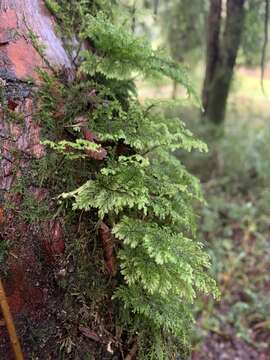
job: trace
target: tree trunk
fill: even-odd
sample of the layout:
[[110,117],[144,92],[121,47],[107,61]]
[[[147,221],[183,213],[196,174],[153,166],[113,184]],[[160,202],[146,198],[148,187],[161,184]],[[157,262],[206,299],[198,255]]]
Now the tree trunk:
[[245,0],[227,0],[226,9],[226,16],[224,32],[222,37],[220,36],[221,28],[221,24],[222,0],[212,0],[211,3],[208,24],[207,59],[206,72],[203,89],[202,98],[204,109],[204,117],[212,123],[219,125],[223,123],[225,117],[226,105],[237,55],[240,44],[244,21],[244,4]]
[[219,42],[221,26],[221,20],[222,0],[211,0],[208,19],[207,40],[207,55],[205,76],[203,88],[202,98],[203,106],[206,112],[207,112],[210,93],[213,92],[211,88],[219,59],[220,46]]
[[[31,224],[24,220],[21,207],[25,192],[31,194],[38,202],[42,202],[49,194],[50,189],[38,188],[31,185],[31,166],[34,161],[45,156],[45,149],[40,143],[41,124],[32,118],[35,112],[35,104],[33,90],[40,81],[35,68],[53,71],[52,69],[69,69],[69,75],[73,73],[72,63],[60,38],[56,35],[53,19],[42,1],[36,0],[0,0],[0,90],[1,99],[0,116],[0,252],[4,245],[8,243],[9,249],[7,259],[4,264],[0,261],[1,268],[0,275],[4,281],[4,285],[26,359],[35,358],[33,354],[41,359],[47,358],[44,352],[50,336],[44,335],[44,329],[50,329],[51,335],[57,333],[57,324],[50,304],[54,297],[53,275],[58,265],[65,248],[63,225],[62,219],[55,217],[41,224]],[[13,359],[5,326],[0,326],[0,357],[6,360]],[[22,182],[27,184],[23,191],[19,190],[17,185]],[[44,45],[43,53],[38,49],[39,45]],[[31,209],[25,208],[27,217]],[[0,312],[0,321],[2,317]]]

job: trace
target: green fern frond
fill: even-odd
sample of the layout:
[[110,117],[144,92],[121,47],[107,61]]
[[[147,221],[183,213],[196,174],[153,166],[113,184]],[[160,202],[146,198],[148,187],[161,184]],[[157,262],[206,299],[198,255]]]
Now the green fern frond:
[[81,54],[84,60],[81,66],[82,71],[92,76],[99,72],[109,78],[124,79],[130,78],[133,72],[138,72],[146,76],[156,76],[161,74],[174,80],[181,85],[187,90],[188,94],[194,96],[196,100],[200,103],[199,99],[192,86],[184,68],[159,51],[154,51],[148,41],[144,38],[136,37],[121,25],[115,25],[106,17],[104,13],[100,12],[95,16],[87,15],[87,25],[81,35],[82,39],[90,39],[93,43],[97,53],[94,54],[84,50]]
[[[178,118],[168,119],[161,104],[141,104],[136,97],[136,88],[131,78],[138,73],[145,77],[161,75],[175,80],[185,88],[188,94],[198,99],[184,69],[175,63],[160,51],[154,51],[146,39],[137,37],[128,31],[123,23],[116,24],[109,15],[99,11],[100,1],[93,1],[90,8],[87,0],[76,7],[70,19],[64,12],[71,11],[68,0],[46,0],[62,26],[70,27],[66,36],[71,36],[73,29],[79,30],[79,41],[90,41],[93,51],[85,50],[81,52],[78,78],[66,86],[45,76],[41,93],[40,118],[50,124],[59,103],[63,106],[62,125],[74,126],[74,119],[83,115],[85,125],[97,138],[100,145],[78,138],[73,141],[62,140],[43,142],[50,148],[71,160],[85,157],[85,151],[100,151],[101,147],[106,149],[107,155],[96,167],[89,167],[89,180],[73,191],[62,194],[62,198],[72,198],[74,210],[94,211],[100,221],[106,221],[112,230],[120,270],[117,277],[118,284],[113,297],[121,324],[126,332],[133,331],[140,346],[138,352],[140,360],[173,360],[177,350],[175,338],[185,339],[193,320],[190,306],[200,293],[218,295],[215,282],[208,274],[210,261],[201,244],[196,239],[196,224],[197,216],[194,210],[194,202],[204,202],[199,180],[188,172],[174,154],[174,150],[189,151],[207,151],[207,146],[193,135]],[[71,135],[79,138],[80,132]],[[153,346],[147,340],[152,338]]]

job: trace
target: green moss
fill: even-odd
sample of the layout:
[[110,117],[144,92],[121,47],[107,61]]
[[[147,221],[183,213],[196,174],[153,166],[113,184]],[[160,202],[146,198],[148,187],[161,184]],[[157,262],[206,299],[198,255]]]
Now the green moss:
[[[18,219],[22,220],[30,224],[38,224],[42,221],[47,219],[51,217],[51,214],[49,210],[49,205],[47,201],[38,201],[29,187],[22,179],[18,179],[12,188],[11,194],[11,198],[10,202],[5,204],[5,211],[12,211]],[[21,200],[19,204],[12,200],[13,195],[16,197],[20,197]]]
[[0,267],[2,271],[4,265],[5,265],[7,254],[8,256],[9,245],[8,241],[4,240],[0,238]]
[[38,36],[30,29],[28,29],[28,36],[32,42],[32,43],[34,47],[42,58],[46,57],[45,56],[45,45],[41,43]]

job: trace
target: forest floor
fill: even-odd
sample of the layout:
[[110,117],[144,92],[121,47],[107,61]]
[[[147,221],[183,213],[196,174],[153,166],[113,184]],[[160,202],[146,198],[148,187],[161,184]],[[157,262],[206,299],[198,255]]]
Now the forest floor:
[[[198,328],[195,335],[193,360],[211,359],[216,360],[265,360],[270,359],[270,239],[269,231],[270,227],[269,207],[270,193],[269,186],[270,144],[268,117],[256,103],[252,111],[240,124],[228,119],[224,138],[211,149],[213,169],[209,171],[210,176],[204,180],[203,186],[208,207],[204,209],[201,223],[199,227],[199,235],[205,243],[213,260],[213,274],[216,278],[221,291],[221,301],[215,303],[211,300],[202,301],[198,307],[197,316],[197,324]],[[239,114],[235,109],[227,115],[235,114],[238,122]],[[198,176],[202,173],[197,169]]]
[[[208,299],[200,305],[197,314],[198,329],[192,360],[270,360],[270,224],[269,209],[270,191],[269,187],[270,171],[270,136],[269,119],[270,115],[269,102],[269,78],[265,83],[265,94],[261,92],[259,78],[255,72],[246,72],[242,70],[238,76],[239,81],[235,83],[234,91],[230,97],[224,137],[217,143],[209,143],[213,166],[203,184],[205,195],[208,205],[204,212],[199,230],[199,234],[206,243],[213,260],[213,273],[217,280],[221,291],[221,301],[216,303]],[[197,169],[198,177],[201,171]]]
[[[207,155],[185,155],[180,152],[179,157],[201,180],[208,205],[202,209],[202,215],[197,234],[208,250],[213,262],[212,274],[217,280],[221,293],[221,301],[215,302],[210,298],[200,300],[196,305],[195,315],[197,320],[194,332],[192,360],[270,360],[270,207],[270,128],[269,124],[270,112],[269,104],[270,96],[270,71],[264,82],[265,93],[260,89],[260,72],[240,69],[236,75],[230,97],[224,134],[222,138],[215,140],[209,138],[208,132],[198,121],[198,110],[180,105],[178,114],[194,132],[208,143],[209,151]],[[155,84],[155,87],[148,86],[142,87],[141,97],[171,97],[172,86],[167,84]]]

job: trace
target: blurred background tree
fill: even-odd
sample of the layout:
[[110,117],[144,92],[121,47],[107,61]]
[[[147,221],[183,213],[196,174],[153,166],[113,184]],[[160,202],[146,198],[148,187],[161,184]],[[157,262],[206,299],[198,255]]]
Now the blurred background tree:
[[245,13],[244,6],[245,0],[227,0],[225,4],[222,0],[211,0],[208,18],[207,43],[206,64],[206,69],[202,94],[202,101],[204,109],[204,117],[211,122],[216,124],[220,124],[224,121],[225,115],[226,105],[238,51],[241,41],[241,37],[244,26],[244,17]]
[[[207,6],[207,1],[194,0],[191,7],[190,0],[173,0],[164,3],[164,8],[162,16],[164,32],[163,35],[168,42],[170,53],[175,60],[179,62],[188,63],[192,66],[196,66],[196,62],[201,58],[201,53],[205,46],[204,36],[206,28]],[[177,93],[177,85],[174,81],[172,97],[175,98]]]

